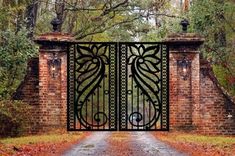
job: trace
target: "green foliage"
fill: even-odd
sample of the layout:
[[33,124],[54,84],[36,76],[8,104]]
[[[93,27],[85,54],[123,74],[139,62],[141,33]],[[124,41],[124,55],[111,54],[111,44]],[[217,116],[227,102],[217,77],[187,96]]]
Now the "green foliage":
[[8,11],[6,8],[0,8],[0,28],[1,30],[6,28],[8,25],[9,12]]
[[49,10],[45,10],[39,15],[41,16],[37,17],[36,26],[35,34],[38,35],[45,34],[43,33],[50,32],[51,30],[51,25],[50,23],[51,21],[54,17],[53,12],[52,12]]
[[225,68],[220,65],[214,65],[213,67],[213,71],[218,79],[218,80],[222,86],[223,86],[233,95],[235,95],[235,76],[230,74],[230,73],[227,68]]
[[225,0],[198,0],[194,2],[190,12],[187,16],[190,18],[192,30],[193,32],[197,32],[203,35],[206,40],[203,47],[201,51],[202,51],[203,57],[210,61],[215,66],[213,66],[215,74],[222,85],[231,93],[235,96],[235,87],[233,83],[233,79],[235,78],[235,66],[234,62],[235,50],[234,52],[235,47],[234,43],[235,39],[234,40],[235,32],[235,3],[231,1]]
[[217,76],[219,81],[221,85],[226,86],[227,89],[229,86],[228,82],[226,81],[226,77],[229,73],[226,69],[221,66],[217,65],[214,65],[213,67],[213,71],[216,75]]
[[35,45],[27,36],[27,31],[24,29],[22,29],[17,33],[9,30],[5,31],[0,31],[0,37],[1,35],[0,42],[0,83],[1,81],[0,88],[0,99],[4,99],[9,97],[16,89],[19,84],[22,80],[24,76],[27,63],[27,60],[32,57],[36,55],[37,51],[37,49]]
[[5,136],[16,136],[24,134],[29,127],[30,119],[29,120],[30,113],[29,115],[30,109],[29,105],[24,103],[20,101],[16,101],[2,100],[4,101],[0,101],[0,132],[1,136],[0,137]]
[[[230,57],[230,50],[235,47],[230,44],[235,40],[229,36],[235,36],[234,26],[235,14],[235,4],[228,1],[220,0],[198,0],[196,1],[195,1],[189,14],[190,19],[191,17],[193,31],[197,32],[204,35],[206,38],[205,46],[203,53],[204,51],[204,57],[208,58],[210,60],[215,63],[220,63],[227,60],[228,57]],[[226,38],[221,38],[220,36],[224,36]]]
[[203,51],[204,56],[214,62],[218,62],[225,59],[227,55],[225,47],[216,39],[216,34],[220,34],[224,32],[224,18],[221,16],[224,16],[224,4],[219,3],[213,0],[197,0],[199,1],[195,1],[191,10],[190,16],[191,18],[193,30],[205,36],[206,40]]
[[27,4],[29,4],[31,0],[3,0],[1,1],[0,2],[0,30],[5,30],[10,29],[16,31],[19,29],[20,25],[24,23],[24,14]]

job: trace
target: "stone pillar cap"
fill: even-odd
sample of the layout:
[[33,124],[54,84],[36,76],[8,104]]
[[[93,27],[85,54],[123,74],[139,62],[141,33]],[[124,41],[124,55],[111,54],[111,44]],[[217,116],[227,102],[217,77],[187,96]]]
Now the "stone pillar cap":
[[62,33],[58,32],[52,32],[50,33],[43,34],[35,38],[34,40],[36,43],[49,42],[61,42],[65,43],[72,42],[76,39],[69,34]]
[[183,44],[181,43],[188,44],[186,43],[191,44],[200,44],[198,45],[204,44],[202,43],[206,40],[200,35],[195,33],[173,33],[175,34],[171,34],[168,36],[167,37],[164,41],[165,42],[172,44]]

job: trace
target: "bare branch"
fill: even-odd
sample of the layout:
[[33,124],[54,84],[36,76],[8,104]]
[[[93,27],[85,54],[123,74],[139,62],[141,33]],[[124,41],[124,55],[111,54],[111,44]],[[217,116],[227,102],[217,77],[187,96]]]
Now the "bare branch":
[[125,6],[128,2],[128,0],[124,0],[124,1],[114,6],[111,6],[113,4],[110,4],[110,7],[109,9],[104,10],[104,15],[105,13],[105,12],[109,12],[118,8],[122,6]]
[[119,22],[116,23],[109,26],[105,28],[99,26],[95,28],[94,27],[92,32],[91,30],[91,32],[78,37],[76,39],[80,40],[81,39],[85,38],[85,37],[101,33],[105,32],[105,31],[110,29],[116,26],[128,23],[130,23],[140,18],[141,18],[141,16],[137,16],[139,17],[136,17],[132,19],[127,20]]

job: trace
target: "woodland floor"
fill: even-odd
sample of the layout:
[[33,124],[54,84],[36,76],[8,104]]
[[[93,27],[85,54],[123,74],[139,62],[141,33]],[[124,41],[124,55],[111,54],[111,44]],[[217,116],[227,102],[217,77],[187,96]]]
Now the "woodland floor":
[[179,156],[183,155],[196,156],[235,156],[235,137],[205,136],[193,134],[161,132],[92,132],[86,133],[81,132],[79,133],[48,134],[15,138],[0,139],[0,156],[61,156],[59,155],[68,156],[106,156]]

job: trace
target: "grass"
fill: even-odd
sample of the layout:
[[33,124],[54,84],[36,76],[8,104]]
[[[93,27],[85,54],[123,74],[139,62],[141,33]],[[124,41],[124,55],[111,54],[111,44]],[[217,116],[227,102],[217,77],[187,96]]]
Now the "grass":
[[166,135],[162,135],[161,138],[167,141],[180,142],[196,143],[199,144],[207,144],[215,146],[219,146],[223,147],[225,145],[234,145],[235,143],[235,137],[231,137],[217,136],[209,136],[193,134],[177,133],[170,133]]
[[211,136],[195,135],[186,134],[182,134],[180,135],[176,135],[175,138],[176,141],[188,142],[192,143],[203,144],[209,144],[215,146],[224,147],[226,144],[226,146],[230,146],[234,144],[235,144],[235,137],[231,137],[217,136]]
[[82,135],[82,133],[67,133],[65,134],[49,134],[39,135],[29,136],[13,138],[8,138],[0,139],[0,143],[6,145],[26,145],[30,144],[47,143],[56,143],[60,142],[69,141],[75,140],[81,137]]
[[172,146],[180,151],[186,152],[190,155],[194,156],[203,155],[207,156],[216,155],[234,155],[235,149],[235,137],[221,136],[211,136],[195,134],[185,133],[174,132],[172,133],[153,133],[156,137],[165,142],[170,144]]

